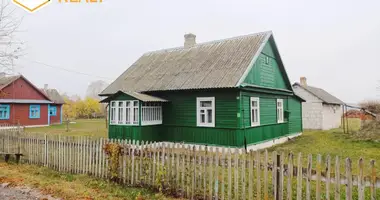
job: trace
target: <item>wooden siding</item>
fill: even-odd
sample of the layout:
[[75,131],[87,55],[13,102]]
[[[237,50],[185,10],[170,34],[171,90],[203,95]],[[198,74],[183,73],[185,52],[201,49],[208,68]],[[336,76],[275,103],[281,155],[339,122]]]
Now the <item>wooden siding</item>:
[[302,125],[302,102],[301,102],[297,99],[295,97],[291,97],[290,99],[289,97],[288,104],[290,113],[289,120],[289,132],[292,133],[297,133],[302,132],[303,128]]
[[149,141],[162,141],[162,138],[160,137],[161,129],[161,125],[153,126],[137,126],[117,125],[110,125],[109,128],[109,138],[123,139],[127,139]]
[[[165,141],[227,146],[243,147],[245,143],[252,144],[298,132],[300,132],[301,122],[297,120],[301,118],[299,100],[291,97],[279,94],[266,94],[255,92],[228,90],[212,90],[208,91],[194,91],[190,92],[186,91],[174,91],[151,94],[171,101],[163,104],[163,125],[146,126],[109,125],[109,138],[142,140],[147,141]],[[216,120],[215,127],[197,127],[196,122],[196,97],[215,97],[215,114]],[[260,126],[256,127],[251,127],[250,120],[250,97],[260,97]],[[288,117],[285,113],[285,123],[277,124],[276,99],[283,99],[284,103],[284,111],[290,111],[291,115]],[[129,97],[117,97],[118,100],[128,100]],[[290,102],[289,98],[292,98]]]
[[[251,70],[248,74],[244,81],[244,83],[252,84],[264,87],[282,89],[287,89],[292,90],[287,85],[284,76],[285,76],[280,69],[279,64],[280,60],[276,57],[270,42],[268,42],[259,56]],[[269,64],[266,63],[266,57],[270,58],[269,59]]]
[[172,92],[168,92],[154,95],[171,101],[167,103],[164,103],[163,110],[163,124],[166,125],[176,126],[197,127],[196,119],[196,97],[215,97],[215,128],[237,128],[239,123],[237,116],[237,111],[238,99],[239,93],[235,90],[210,90],[208,91],[192,91]]
[[41,91],[37,90],[31,85],[28,82],[21,78],[20,78],[15,81],[3,89],[2,92],[6,93],[8,95],[1,95],[0,99],[24,99],[43,100],[50,100],[45,97],[45,96],[41,94]]
[[39,104],[40,106],[40,118],[32,119],[29,118],[29,114],[30,104],[10,104],[10,118],[6,120],[0,120],[0,124],[8,124],[17,125],[19,122],[22,126],[43,125],[48,125],[48,105],[46,104]]
[[236,133],[236,129],[214,128],[192,127],[170,126],[165,126],[164,124],[161,134],[164,141],[181,142],[201,144],[221,146],[238,146],[238,139]]
[[289,134],[288,126],[288,122],[284,122],[279,124],[278,123],[266,125],[262,125],[257,127],[252,127],[244,129],[241,129],[237,131],[238,140],[237,143],[240,147],[244,146],[244,137],[246,140],[246,144],[249,145],[254,144],[281,137]]
[[50,104],[50,106],[56,106],[56,116],[50,116],[50,124],[60,124],[61,122],[61,106],[63,105],[59,104]]
[[[288,127],[288,122],[286,118],[284,123],[278,124],[277,121],[277,110],[276,105],[277,99],[283,99],[284,105],[284,111],[288,111],[288,96],[278,95],[274,95],[250,92],[242,92],[242,99],[243,125],[242,129],[237,131],[237,146],[243,146],[245,137],[247,145],[252,144],[287,135],[290,133]],[[251,127],[250,102],[250,97],[260,97],[260,126],[255,127]]]
[[[239,126],[239,120],[237,116],[238,110],[237,108],[240,100],[237,98],[239,94],[237,90],[216,90],[212,91],[174,91],[151,94],[171,101],[163,104],[163,124],[155,126],[142,126],[110,125],[109,134],[109,138],[124,138],[139,139],[151,141],[169,141],[193,143],[222,145],[227,146],[236,146],[236,130]],[[215,116],[216,120],[215,127],[197,127],[196,118],[196,97],[215,97]],[[128,100],[126,96],[119,96],[114,99],[117,100]]]

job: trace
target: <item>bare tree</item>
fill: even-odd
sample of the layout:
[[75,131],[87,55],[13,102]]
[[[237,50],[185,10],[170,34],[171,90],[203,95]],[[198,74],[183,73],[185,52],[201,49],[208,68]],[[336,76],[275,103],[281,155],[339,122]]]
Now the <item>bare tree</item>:
[[23,43],[16,40],[15,37],[21,23],[22,19],[15,16],[15,9],[11,7],[10,2],[12,1],[6,0],[1,0],[0,9],[0,71],[8,73],[12,73],[14,69],[14,61],[19,58],[22,54],[22,47]]
[[91,82],[87,89],[86,93],[86,97],[88,97],[100,100],[100,97],[98,96],[108,85],[107,83],[101,80],[96,80],[98,81]]

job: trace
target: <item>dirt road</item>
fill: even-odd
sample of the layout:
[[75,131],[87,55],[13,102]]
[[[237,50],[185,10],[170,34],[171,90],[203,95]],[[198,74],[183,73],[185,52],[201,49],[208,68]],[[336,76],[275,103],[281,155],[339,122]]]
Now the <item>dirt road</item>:
[[25,187],[8,187],[8,184],[4,183],[2,184],[0,184],[0,199],[3,200],[58,200],[56,199],[42,194],[38,191],[34,189],[32,189]]

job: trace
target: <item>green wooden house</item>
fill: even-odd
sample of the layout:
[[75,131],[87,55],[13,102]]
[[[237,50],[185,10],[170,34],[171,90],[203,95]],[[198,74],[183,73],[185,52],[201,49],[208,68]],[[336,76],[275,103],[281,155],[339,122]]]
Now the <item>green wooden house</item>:
[[295,95],[285,69],[271,31],[197,44],[195,34],[186,34],[184,46],[150,52],[144,54],[99,95],[107,97],[101,102],[109,103],[109,138],[130,139],[148,141],[161,141],[236,147],[245,147],[253,145],[273,143],[282,139],[297,135],[302,132],[302,99]]

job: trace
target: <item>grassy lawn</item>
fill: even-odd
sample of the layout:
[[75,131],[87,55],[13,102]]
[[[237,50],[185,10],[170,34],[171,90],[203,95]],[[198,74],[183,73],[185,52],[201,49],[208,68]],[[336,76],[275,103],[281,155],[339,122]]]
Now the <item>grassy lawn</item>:
[[335,130],[327,131],[305,131],[303,135],[288,142],[271,148],[270,147],[269,151],[275,151],[288,153],[290,152],[297,153],[302,152],[304,158],[306,158],[309,153],[314,155],[313,161],[315,164],[316,155],[321,153],[323,161],[328,154],[333,158],[332,163],[335,163],[335,157],[338,156],[341,158],[341,165],[344,166],[344,159],[348,157],[351,158],[353,171],[357,174],[358,165],[358,161],[361,157],[364,159],[367,170],[369,166],[369,161],[372,159],[376,160],[376,168],[380,170],[380,143],[376,142],[368,141],[356,141],[351,138],[348,134],[344,134],[339,128]]
[[26,128],[26,132],[40,133],[55,134],[61,134],[69,136],[86,136],[103,137],[107,137],[108,135],[108,131],[106,127],[106,124],[104,119],[80,119],[73,121],[76,123],[70,123],[69,126],[69,132],[66,132],[66,125],[65,123],[57,125],[52,125],[48,127],[30,128]]
[[23,165],[7,164],[0,161],[0,183],[11,183],[12,186],[24,185],[41,190],[45,194],[50,194],[54,197],[62,198],[66,200],[77,199],[89,200],[96,199],[110,199],[119,200],[124,199],[129,200],[160,199],[171,199],[155,193],[147,189],[127,187],[90,177],[86,175],[73,175],[56,172],[50,169],[31,165]]

